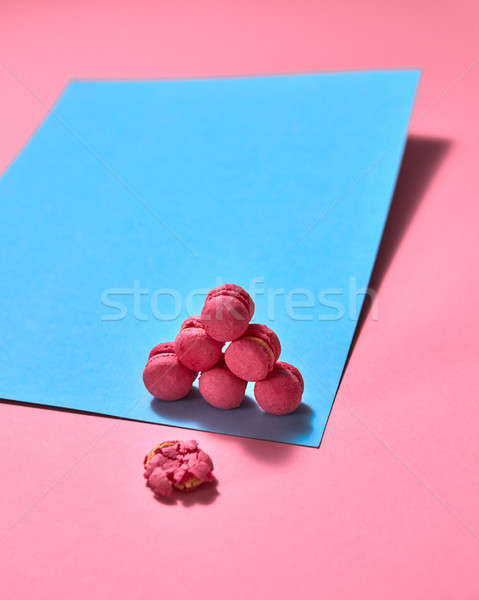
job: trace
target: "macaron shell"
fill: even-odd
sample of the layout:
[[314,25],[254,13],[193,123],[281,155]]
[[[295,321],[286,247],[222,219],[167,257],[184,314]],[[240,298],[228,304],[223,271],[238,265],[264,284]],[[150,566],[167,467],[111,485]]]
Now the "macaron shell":
[[181,326],[180,329],[181,330],[192,327],[204,328],[201,322],[201,317],[199,316],[191,316],[184,321]]
[[248,292],[241,287],[235,284],[225,284],[213,289],[207,295],[205,302],[206,303],[213,298],[220,296],[224,296],[228,295],[236,298],[243,303],[249,314],[249,321],[253,317],[255,308],[254,302]]
[[243,302],[239,301],[236,297],[228,295],[219,295],[212,298],[206,302],[202,310],[201,319],[204,328],[209,336],[218,341],[224,342],[234,340],[242,336],[247,329],[250,319],[250,313]]
[[155,495],[163,497],[168,497],[172,495],[173,489],[173,485],[164,472],[160,469],[156,469],[149,477],[147,483]]
[[220,365],[202,373],[199,380],[199,390],[204,399],[210,404],[216,408],[223,409],[231,409],[240,406],[244,398],[246,387],[246,382],[237,377],[225,366]]
[[225,355],[225,360],[226,364],[232,373],[238,377],[246,381],[259,381],[265,378],[271,370],[275,362],[275,357],[271,348],[264,340],[260,338],[243,336],[243,337],[231,343],[226,350]]
[[284,369],[291,373],[299,382],[301,389],[302,394],[304,391],[304,380],[300,372],[295,366],[285,362],[279,361],[278,361],[275,366],[276,368],[280,369]]
[[277,363],[272,371],[265,380],[259,381],[255,384],[254,391],[255,398],[261,408],[266,412],[277,415],[284,415],[292,413],[300,405],[304,388],[302,377],[298,378],[296,373],[297,369],[285,363]]
[[252,323],[248,327],[243,337],[254,337],[259,338],[263,340],[270,346],[273,353],[276,361],[277,361],[281,353],[281,344],[279,339],[277,335],[274,331],[264,324]]
[[197,373],[189,369],[182,364],[175,355],[170,353],[164,354],[159,353],[153,356],[148,361],[143,372],[143,379],[146,389],[156,398],[166,401],[174,401],[184,397],[188,394],[197,375]]
[[215,365],[221,359],[223,343],[217,341],[210,337],[202,327],[188,326],[180,330],[175,340],[175,351],[180,362],[188,368],[194,371],[204,371],[209,369]]
[[149,358],[151,358],[156,355],[161,354],[174,354],[175,350],[174,349],[174,343],[172,342],[164,342],[157,345],[151,350],[149,354]]

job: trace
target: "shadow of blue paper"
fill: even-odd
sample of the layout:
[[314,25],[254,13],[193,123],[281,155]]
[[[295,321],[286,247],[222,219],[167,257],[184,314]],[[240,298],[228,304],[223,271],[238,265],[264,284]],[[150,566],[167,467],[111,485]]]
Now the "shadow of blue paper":
[[177,420],[179,426],[224,433],[239,436],[252,437],[265,440],[281,440],[287,442],[294,441],[311,431],[312,427],[311,422],[313,412],[309,405],[303,403],[294,413],[284,416],[279,416],[268,414],[262,411],[254,400],[248,394],[239,408],[231,410],[225,410],[217,409],[205,402],[197,388],[193,387],[189,395],[183,399],[176,402],[166,402],[153,398],[151,402],[151,407],[154,413],[172,425]]

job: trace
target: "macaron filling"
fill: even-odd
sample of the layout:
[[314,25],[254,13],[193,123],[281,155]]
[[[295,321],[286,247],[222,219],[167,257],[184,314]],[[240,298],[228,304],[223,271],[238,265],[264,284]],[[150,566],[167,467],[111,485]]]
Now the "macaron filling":
[[261,339],[268,344],[272,351],[274,355],[274,362],[278,359],[281,353],[281,345],[278,337],[275,332],[265,325],[261,324],[250,324],[247,329],[243,337],[252,337]]
[[263,339],[255,337],[243,337],[228,347],[225,354],[226,363],[229,369],[238,377],[246,381],[258,381],[266,377],[273,367],[275,359],[272,349]]
[[229,369],[238,377],[247,381],[259,381],[265,378],[272,369],[281,351],[281,346],[278,338],[274,332],[265,325],[257,324],[250,324],[242,337],[232,342],[225,351],[225,359]]
[[278,362],[275,366],[276,369],[281,369],[287,372],[295,377],[299,383],[301,388],[301,391],[304,392],[304,381],[302,376],[299,370],[291,364],[283,362]]
[[284,415],[292,413],[300,405],[304,389],[304,383],[301,375],[297,369],[292,365],[282,362],[277,362],[270,374],[263,380],[256,383],[254,389],[255,398],[261,408],[266,412],[276,415]]

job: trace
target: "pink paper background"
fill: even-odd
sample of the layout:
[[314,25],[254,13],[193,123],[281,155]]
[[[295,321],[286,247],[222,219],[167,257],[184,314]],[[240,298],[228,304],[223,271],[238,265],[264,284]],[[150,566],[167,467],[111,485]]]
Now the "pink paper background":
[[479,597],[479,436],[477,359],[479,352],[478,285],[478,161],[479,51],[477,34],[478,2],[397,0],[263,1],[96,1],[71,2],[3,0],[0,11],[0,170],[14,158],[71,77],[134,78],[274,73],[352,69],[419,67],[424,69],[403,168],[373,282],[379,289],[376,304],[379,319],[366,318],[343,380],[320,450],[200,433],[193,434],[215,459],[219,488],[205,489],[175,505],[157,503],[143,486],[141,460],[146,450],[165,438],[191,438],[191,431],[0,403],[0,531],[1,597],[22,599],[147,598],[291,598],[301,593],[331,599],[475,599]]

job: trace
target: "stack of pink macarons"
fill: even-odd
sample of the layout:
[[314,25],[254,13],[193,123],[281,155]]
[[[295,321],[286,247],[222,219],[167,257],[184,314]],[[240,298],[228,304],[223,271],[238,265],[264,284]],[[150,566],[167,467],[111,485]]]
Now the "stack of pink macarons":
[[304,388],[303,378],[297,368],[287,363],[278,361],[281,351],[281,344],[276,334],[266,325],[250,323],[254,313],[254,302],[245,290],[235,284],[226,284],[209,291],[200,316],[188,318],[182,325],[174,342],[162,343],[152,349],[143,374],[144,384],[150,393],[161,400],[170,401],[182,398],[188,394],[199,372],[199,390],[204,399],[216,408],[229,409],[239,407],[244,398],[247,382],[255,382],[254,391],[255,399],[263,410],[271,414],[284,415],[293,412],[300,404]]

